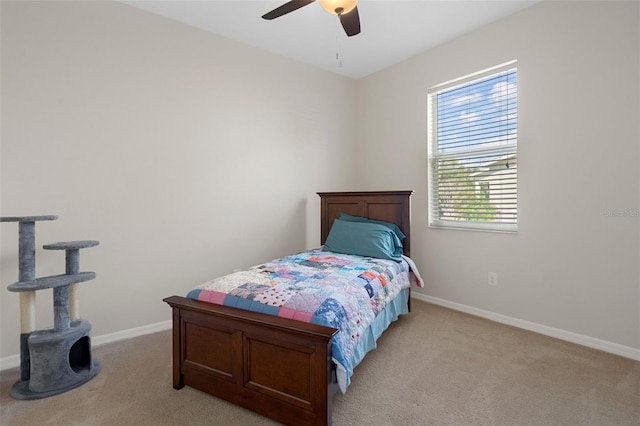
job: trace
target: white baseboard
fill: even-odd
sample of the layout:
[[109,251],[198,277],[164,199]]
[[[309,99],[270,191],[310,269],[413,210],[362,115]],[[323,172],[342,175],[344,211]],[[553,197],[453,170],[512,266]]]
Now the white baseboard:
[[18,367],[20,364],[20,356],[18,355],[12,355],[2,358],[0,358],[0,371],[2,371],[13,368]]
[[[172,325],[172,320],[166,321],[139,327],[99,336],[91,337],[91,346],[95,347],[124,340],[135,337],[171,329]],[[20,355],[16,354],[2,358],[0,358],[0,371],[2,371],[20,366]]]
[[640,349],[622,345],[599,339],[551,327],[512,317],[507,316],[438,298],[422,294],[413,291],[410,297],[420,300],[494,321],[500,323],[535,332],[541,334],[595,349],[618,355],[627,358],[640,361]]

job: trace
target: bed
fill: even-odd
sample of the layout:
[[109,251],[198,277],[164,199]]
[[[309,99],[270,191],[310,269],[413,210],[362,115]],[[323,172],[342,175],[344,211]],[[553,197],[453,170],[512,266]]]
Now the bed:
[[[248,409],[285,424],[306,425],[331,425],[332,397],[339,389],[340,363],[335,362],[335,343],[339,332],[338,328],[204,301],[198,299],[200,289],[186,297],[172,296],[163,300],[171,306],[173,315],[173,388],[179,389],[187,385]],[[336,232],[330,233],[336,219],[346,217],[367,218],[397,225],[397,233],[404,234],[405,238],[400,248],[402,258],[410,262],[410,198],[412,191],[371,191],[367,192],[318,192],[321,200],[321,244],[333,243]],[[406,303],[404,313],[410,309],[409,296],[410,287],[406,287],[393,303]],[[310,256],[321,256],[325,251],[312,252]],[[287,368],[274,368],[274,359],[277,365]],[[415,274],[408,275],[415,280]],[[336,224],[345,222],[339,219]]]

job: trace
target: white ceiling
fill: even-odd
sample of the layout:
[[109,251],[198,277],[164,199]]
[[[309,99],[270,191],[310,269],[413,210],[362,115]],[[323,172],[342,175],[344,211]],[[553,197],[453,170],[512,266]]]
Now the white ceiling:
[[337,17],[324,11],[318,1],[271,21],[263,20],[262,15],[289,0],[120,0],[123,3],[179,21],[198,28],[355,79],[360,78],[402,61],[414,55],[530,6],[541,0],[361,0],[358,5],[362,31],[352,38],[345,35]]

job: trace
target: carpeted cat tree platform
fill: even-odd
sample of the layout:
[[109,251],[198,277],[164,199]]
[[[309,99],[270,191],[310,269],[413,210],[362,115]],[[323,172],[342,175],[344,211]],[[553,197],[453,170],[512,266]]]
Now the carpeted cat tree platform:
[[[43,248],[49,250],[64,250],[66,254],[66,267],[65,274],[36,278],[35,265],[35,222],[55,220],[57,216],[0,217],[0,222],[19,222],[19,281],[8,286],[9,291],[20,293],[20,380],[13,385],[10,393],[14,398],[23,400],[44,398],[62,393],[80,386],[97,375],[100,370],[100,364],[92,359],[90,337],[91,326],[88,321],[79,318],[79,306],[76,291],[78,283],[95,279],[95,272],[79,272],[79,249],[97,246],[99,241],[82,241],[62,242],[44,245]],[[53,289],[54,317],[54,328],[46,330],[35,330],[35,300],[36,290]]]

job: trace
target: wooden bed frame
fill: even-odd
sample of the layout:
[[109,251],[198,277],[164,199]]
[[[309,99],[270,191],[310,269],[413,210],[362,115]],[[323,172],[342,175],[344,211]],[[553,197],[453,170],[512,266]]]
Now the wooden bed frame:
[[[198,301],[173,295],[163,300],[173,309],[173,388],[179,389],[187,385],[251,410],[285,424],[296,425],[331,425],[332,398],[338,389],[335,377],[335,366],[331,360],[331,339],[339,330],[318,325]],[[404,243],[404,255],[410,255],[410,198],[412,191],[381,191],[377,192],[330,192],[317,193],[321,198],[321,245],[325,242],[333,221],[341,212],[396,223],[407,237]],[[276,359],[278,364],[287,368],[273,368]]]

